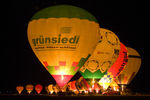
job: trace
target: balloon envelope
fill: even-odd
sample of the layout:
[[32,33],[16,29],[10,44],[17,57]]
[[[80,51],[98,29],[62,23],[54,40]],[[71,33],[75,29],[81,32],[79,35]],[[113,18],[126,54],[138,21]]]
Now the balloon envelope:
[[76,91],[77,91],[76,84],[76,80],[74,81],[72,81],[68,83],[69,90]]
[[[80,77],[81,78],[75,81],[72,81],[68,83],[68,86],[70,90],[72,90],[72,91],[92,91],[93,90],[99,91],[100,90],[100,86],[97,83],[96,81],[93,80],[93,81],[87,81],[87,80],[85,80],[84,78]],[[95,81],[93,82],[93,81]]]
[[51,94],[54,92],[53,88],[53,84],[49,84],[51,85],[48,85],[48,89]]
[[120,49],[120,43],[119,39],[112,31],[102,28],[100,28],[100,35],[101,37],[99,38],[99,42],[96,47],[96,48],[93,53],[86,62],[83,67],[80,68],[80,72],[82,76],[86,79],[99,79],[103,76],[116,60],[118,58]]
[[17,86],[16,89],[17,90],[20,95],[21,93],[24,89],[24,87],[22,86]]
[[32,84],[28,84],[27,86],[26,84],[26,89],[29,94],[33,91],[34,86]]
[[39,95],[41,91],[42,91],[43,87],[42,85],[38,84],[35,86],[36,93],[37,92]]
[[131,81],[135,76],[139,70],[139,69],[141,65],[141,59],[140,55],[135,49],[128,47],[127,46],[128,52],[128,62],[125,68],[117,78],[115,81],[119,84],[125,84],[126,85],[130,83]]
[[99,25],[95,17],[83,9],[74,6],[64,5],[57,5],[59,6],[54,6],[46,8],[38,12],[33,16],[28,25],[28,39],[32,49],[37,57],[43,65],[53,77],[56,81],[57,83],[60,87],[64,87],[66,84],[74,75],[78,70],[84,63],[88,58],[94,50],[98,41],[100,36],[99,31]]

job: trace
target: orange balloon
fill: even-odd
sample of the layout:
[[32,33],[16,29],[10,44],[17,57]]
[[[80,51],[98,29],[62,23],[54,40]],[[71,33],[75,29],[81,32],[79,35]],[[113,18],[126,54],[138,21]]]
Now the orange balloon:
[[27,86],[26,84],[26,89],[29,94],[33,91],[34,86],[32,84],[28,84]]
[[20,95],[21,93],[24,89],[24,87],[22,86],[17,86],[16,89],[17,90]]

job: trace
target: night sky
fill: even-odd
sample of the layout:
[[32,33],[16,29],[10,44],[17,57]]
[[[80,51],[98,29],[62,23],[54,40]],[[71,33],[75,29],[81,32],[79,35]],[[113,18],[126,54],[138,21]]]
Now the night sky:
[[[119,1],[109,0],[111,1],[105,0],[104,1],[98,0],[27,0],[23,0],[15,1],[13,0],[6,3],[7,6],[1,10],[6,11],[5,20],[6,25],[3,32],[3,36],[1,33],[1,51],[2,49],[1,56],[2,60],[1,61],[1,70],[0,70],[2,74],[0,83],[1,83],[0,91],[4,91],[8,90],[15,91],[15,87],[18,85],[22,85],[24,86],[27,84],[41,84],[45,86],[51,83],[55,84],[54,80],[47,71],[38,60],[34,54],[29,44],[27,37],[27,29],[28,23],[31,17],[38,11],[43,8],[59,4],[67,4],[77,6],[82,8],[93,14],[97,19],[100,24],[100,27],[106,28],[114,32],[119,38],[121,42],[125,45],[133,48],[138,51],[142,58],[142,64],[140,70],[129,86],[132,90],[140,92],[150,92],[150,76],[149,72],[150,68],[149,63],[149,31],[146,31],[149,29],[148,18],[149,16],[144,14],[147,13],[146,6],[143,7],[138,5],[136,1],[130,0],[130,2],[121,0]],[[72,80],[79,78],[80,74],[78,73]]]

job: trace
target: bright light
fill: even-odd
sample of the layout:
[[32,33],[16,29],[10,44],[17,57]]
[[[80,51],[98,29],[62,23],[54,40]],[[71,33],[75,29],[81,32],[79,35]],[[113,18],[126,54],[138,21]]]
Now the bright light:
[[122,83],[121,88],[121,90],[124,91],[124,85]]
[[117,91],[116,87],[114,85],[113,90],[116,91]]
[[92,92],[92,88],[89,88],[89,91]]
[[33,90],[28,90],[29,95],[32,91]]
[[60,71],[61,79],[62,80],[64,80],[65,71],[63,70]]
[[92,84],[92,89],[94,89],[94,85],[95,81],[93,77]]
[[51,94],[55,91],[50,91],[50,95]]
[[62,74],[61,76],[61,80],[64,80],[64,76]]
[[87,91],[83,91],[87,94],[89,92]]
[[119,92],[119,89],[116,90]]
[[95,82],[94,78],[93,77],[92,84],[96,83]]
[[73,90],[75,92],[78,90]]
[[100,92],[98,91],[100,90],[96,89],[96,93]]
[[103,85],[102,85],[104,90],[106,90],[106,87],[104,82]]
[[109,87],[110,83],[108,83],[106,79],[102,78],[98,83],[102,86],[105,91],[108,87]]

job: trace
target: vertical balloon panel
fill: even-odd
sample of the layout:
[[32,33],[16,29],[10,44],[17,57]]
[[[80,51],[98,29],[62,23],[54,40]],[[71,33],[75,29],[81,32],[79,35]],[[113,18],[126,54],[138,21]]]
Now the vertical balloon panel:
[[60,87],[64,87],[67,83],[79,69],[79,67],[81,67],[91,54],[95,48],[99,38],[99,25],[96,20],[95,17],[86,11],[80,8],[72,6],[66,5],[58,5],[60,6],[55,6],[46,8],[40,11],[34,15],[29,23],[28,28],[28,39],[32,49],[37,57],[43,65],[53,77],[56,81],[56,82]]

